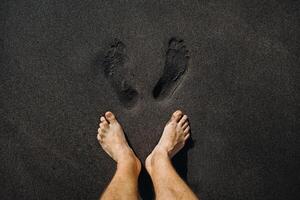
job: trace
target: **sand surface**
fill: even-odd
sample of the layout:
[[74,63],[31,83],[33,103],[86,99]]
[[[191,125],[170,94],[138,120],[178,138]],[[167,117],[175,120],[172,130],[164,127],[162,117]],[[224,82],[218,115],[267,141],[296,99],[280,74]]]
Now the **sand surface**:
[[[135,152],[143,161],[156,144],[171,113],[177,109],[181,109],[188,114],[192,130],[192,139],[186,148],[175,159],[176,168],[196,193],[206,200],[224,199],[228,200],[241,199],[297,199],[299,176],[299,136],[296,132],[296,116],[299,103],[299,88],[296,81],[297,73],[299,81],[299,29],[299,1],[233,1],[168,1],[122,0],[112,1],[46,0],[42,1],[30,0],[4,1],[0,4],[0,46],[1,108],[0,199],[97,199],[113,175],[116,165],[98,145],[96,138],[99,116],[108,110],[113,111],[120,121]],[[172,55],[174,59],[168,60],[171,38],[182,41],[188,57],[177,49]],[[144,172],[141,176],[141,192],[144,199],[152,199],[149,180]],[[112,54],[120,59],[112,65],[108,51],[117,40],[122,46],[119,54]]]

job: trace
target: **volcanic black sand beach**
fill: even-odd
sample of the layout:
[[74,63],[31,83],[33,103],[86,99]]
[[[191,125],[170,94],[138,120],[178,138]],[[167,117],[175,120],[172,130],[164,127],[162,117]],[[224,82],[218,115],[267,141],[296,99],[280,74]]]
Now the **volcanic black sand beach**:
[[[1,110],[0,199],[97,199],[113,175],[116,165],[100,147],[96,138],[100,115],[109,110],[115,113],[126,133],[129,142],[143,162],[159,139],[164,126],[173,111],[180,109],[188,115],[192,132],[192,138],[185,149],[176,156],[174,162],[177,170],[196,193],[205,200],[266,199],[299,199],[299,135],[296,128],[296,116],[299,103],[299,64],[300,31],[299,16],[300,1],[264,1],[260,0],[238,1],[169,1],[121,0],[113,1],[43,0],[9,1],[3,0],[0,6],[0,44]],[[140,191],[144,200],[153,198],[148,175],[143,171],[140,178]]]

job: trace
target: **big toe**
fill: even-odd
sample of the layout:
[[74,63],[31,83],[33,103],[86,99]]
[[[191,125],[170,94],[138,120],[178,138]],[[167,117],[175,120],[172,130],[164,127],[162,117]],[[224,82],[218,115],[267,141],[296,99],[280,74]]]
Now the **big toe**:
[[105,115],[106,119],[110,122],[108,123],[114,123],[116,120],[115,115],[111,112],[109,111],[105,113]]
[[172,114],[171,120],[178,122],[181,118],[183,114],[182,111],[178,110],[176,111]]

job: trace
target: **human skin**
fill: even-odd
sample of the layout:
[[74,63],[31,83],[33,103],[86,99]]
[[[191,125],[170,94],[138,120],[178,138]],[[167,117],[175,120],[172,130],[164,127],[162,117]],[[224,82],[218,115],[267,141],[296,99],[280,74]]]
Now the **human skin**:
[[[188,200],[198,199],[196,196],[184,181],[179,176],[173,166],[171,161],[172,157],[182,149],[190,135],[190,128],[187,115],[183,115],[182,111],[178,110],[172,114],[172,115],[165,127],[159,142],[145,161],[146,168],[153,182],[156,199],[190,199]],[[100,119],[100,121],[97,138],[104,151],[117,162],[117,169],[114,176],[106,189],[100,198],[101,200],[128,199],[139,199],[138,188],[138,177],[141,170],[141,163],[128,144],[125,137],[124,132],[121,126],[113,113],[108,111]]]

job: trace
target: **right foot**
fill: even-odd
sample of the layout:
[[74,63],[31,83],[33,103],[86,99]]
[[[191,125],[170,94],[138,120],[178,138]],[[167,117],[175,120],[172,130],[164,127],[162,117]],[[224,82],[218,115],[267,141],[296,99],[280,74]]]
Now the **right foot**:
[[172,114],[171,118],[165,127],[162,135],[159,142],[154,149],[151,154],[147,157],[146,162],[146,167],[148,171],[151,171],[151,168],[156,158],[161,157],[166,157],[170,159],[178,152],[183,148],[186,142],[186,141],[190,136],[190,128],[189,123],[187,117],[187,115],[183,115],[181,111],[178,110]]
[[125,52],[126,46],[120,40],[116,39],[115,40],[113,44],[112,44],[105,57],[103,62],[104,72],[105,76],[110,80],[112,86],[116,92],[120,101],[125,107],[129,108],[133,107],[136,103],[137,101],[138,93],[136,89],[128,82],[128,78],[126,81],[126,74],[128,73],[128,69],[125,68],[126,55]]
[[106,111],[105,116],[101,116],[100,121],[97,138],[101,146],[105,152],[119,164],[128,163],[133,164],[138,168],[136,169],[140,170],[141,165],[139,160],[135,155],[133,151],[129,146],[127,142],[122,128],[112,112],[107,112]]

